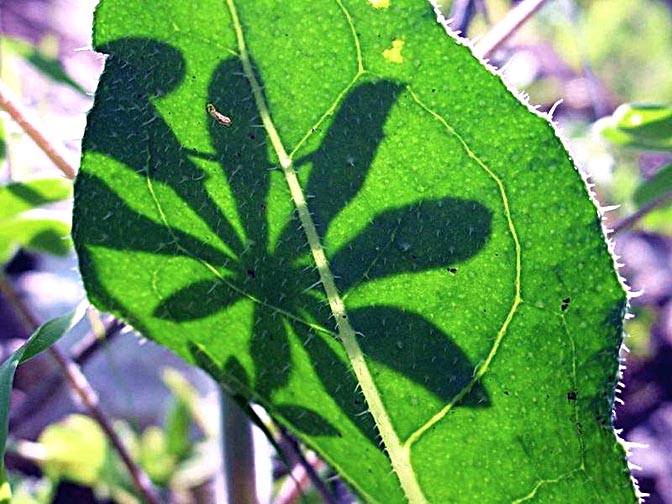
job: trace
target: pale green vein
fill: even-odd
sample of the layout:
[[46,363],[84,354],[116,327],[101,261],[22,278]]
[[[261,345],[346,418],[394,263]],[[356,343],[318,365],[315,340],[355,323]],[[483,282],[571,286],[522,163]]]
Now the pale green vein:
[[365,72],[359,38],[357,34],[350,14],[343,4],[341,0],[336,0],[346,19],[350,28],[352,34],[356,52],[357,64],[357,70],[356,74],[353,78],[339,94],[331,105],[322,115],[313,126],[311,126],[305,134],[289,154],[289,159],[294,159],[295,155],[305,143],[309,139],[325,120],[335,112],[336,107],[340,104],[344,97],[352,88],[355,84]]
[[393,244],[396,238],[396,235],[401,224],[397,224],[390,234],[390,237],[388,241],[381,249],[371,262],[364,272],[359,280],[343,294],[344,301],[350,294],[356,290],[359,285],[364,281],[368,279],[368,276],[371,271],[378,262],[387,252]]
[[410,461],[410,450],[403,446],[393,426],[358,342],[355,331],[350,324],[343,301],[335,284],[334,276],[327,261],[316,227],[306,203],[304,195],[291,159],[287,154],[273,122],[267,105],[251,64],[240,20],[233,0],[226,0],[238,42],[240,57],[244,72],[252,88],[253,95],[264,127],[278,157],[296,208],[333,315],[336,321],[340,338],[368,405],[401,486],[409,502],[413,504],[427,502]]
[[205,44],[209,50],[216,49],[230,54],[236,57],[240,56],[235,50],[223,44],[216,39],[204,36],[200,31],[183,30],[179,28],[174,31],[173,35],[167,38],[168,41],[179,40],[184,40],[189,42],[193,39]]
[[520,498],[513,500],[511,504],[520,504],[532,500],[536,495],[540,488],[546,485],[558,483],[564,480],[569,478],[581,469],[573,469],[567,473],[560,476],[556,478],[550,479],[541,480],[537,481],[530,492],[524,496]]
[[351,16],[349,12],[345,7],[342,2],[342,0],[335,0],[341,9],[346,18],[352,33],[353,38],[356,50],[358,66],[358,75],[364,72],[363,58],[362,56],[361,45]]
[[[573,402],[574,418],[576,428],[579,429],[580,421],[578,401],[578,395],[580,393],[578,389],[577,364],[576,344],[573,337],[568,328],[565,315],[563,312],[560,316],[562,321],[562,325],[565,333],[569,341],[572,355],[572,371],[571,376],[573,389],[577,396]],[[585,445],[582,433],[577,431],[579,442],[581,456],[580,469],[585,470]]]
[[506,317],[495,338],[489,353],[486,358],[480,365],[467,385],[444,407],[411,435],[404,444],[409,449],[427,431],[447,415],[449,411],[467,395],[478,381],[485,375],[503,340],[506,332],[522,300],[521,295],[521,248],[517,232],[511,214],[508,197],[502,180],[477,156],[464,139],[444,118],[426,105],[409,86],[408,90],[415,102],[423,109],[430,114],[444,126],[448,132],[458,140],[469,157],[479,165],[497,185],[503,205],[504,213],[513,242],[515,251],[515,267],[514,298],[512,305]]
[[328,117],[334,114],[336,108],[341,102],[345,95],[348,93],[363,74],[364,73],[358,73],[351,81],[338,95],[334,101],[330,106],[315,123],[308,130],[294,148],[289,154],[289,158],[293,160],[296,154],[300,149],[315,132]]
[[156,195],[151,178],[147,174],[146,178],[148,190],[159,214],[162,222],[173,239],[175,245],[181,252],[197,261],[215,276],[217,280],[221,282],[235,292],[258,305],[274,312],[279,313],[288,318],[310,328],[330,335],[335,338],[337,334],[326,328],[303,319],[294,314],[260,299],[234,284],[215,267],[196,253],[191,251],[182,245],[169,222],[161,204]]

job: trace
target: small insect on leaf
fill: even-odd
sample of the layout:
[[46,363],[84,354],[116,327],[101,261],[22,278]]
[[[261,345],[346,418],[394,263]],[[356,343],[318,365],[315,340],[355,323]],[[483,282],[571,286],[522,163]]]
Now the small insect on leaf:
[[217,110],[213,104],[208,103],[206,107],[208,114],[220,124],[229,127],[233,124],[231,118],[222,114]]

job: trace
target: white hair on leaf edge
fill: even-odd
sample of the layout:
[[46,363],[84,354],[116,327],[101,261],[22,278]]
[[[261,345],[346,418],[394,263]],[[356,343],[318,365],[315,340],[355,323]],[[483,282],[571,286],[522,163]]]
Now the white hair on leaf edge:
[[[445,17],[441,11],[436,0],[430,0],[438,23],[443,26],[447,34],[459,44],[469,48],[476,59],[491,73],[498,76],[507,89],[525,105],[530,112],[546,120],[553,128],[555,135],[569,154],[569,158],[575,169],[580,175],[584,183],[589,197],[595,208],[600,220],[604,239],[620,284],[625,292],[627,297],[623,315],[624,320],[630,320],[631,300],[643,293],[641,291],[633,292],[625,277],[619,273],[624,264],[618,262],[615,252],[615,241],[609,236],[614,232],[605,225],[605,213],[616,209],[619,205],[602,206],[594,190],[595,186],[591,181],[588,174],[577,166],[568,143],[562,135],[558,124],[553,119],[553,115],[562,101],[558,99],[548,112],[540,112],[537,106],[531,105],[529,95],[517,89],[509,83],[502,71],[490,64],[488,59],[480,57],[474,53],[475,42],[461,36],[461,34],[450,26],[452,20]],[[630,478],[639,502],[643,503],[648,494],[641,492],[637,479],[633,476],[633,468],[641,469],[630,461],[631,455],[629,448],[643,449],[646,447],[624,440],[620,435],[623,430],[617,430],[614,426],[614,421],[616,414],[614,406],[616,402],[623,405],[623,401],[619,396],[621,389],[615,388],[612,400],[612,429],[618,443],[622,445],[626,453],[626,462],[630,471]],[[619,351],[619,366],[617,376],[619,383],[622,378],[623,372],[626,368],[623,352]],[[625,341],[629,336],[623,331],[622,337],[621,350],[626,348]]]

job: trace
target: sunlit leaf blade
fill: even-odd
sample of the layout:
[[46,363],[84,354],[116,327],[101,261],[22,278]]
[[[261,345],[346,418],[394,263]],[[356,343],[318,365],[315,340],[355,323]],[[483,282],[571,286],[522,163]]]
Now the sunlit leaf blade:
[[[80,320],[87,305],[82,304],[77,309],[66,315],[50,320],[39,327],[22,346],[11,355],[0,367],[0,447],[3,460],[7,441],[8,432],[9,412],[14,375],[18,365],[26,361],[47,349],[63,336]],[[6,476],[3,462],[0,466],[0,503],[10,502],[11,494]]]
[[[87,291],[95,303],[209,372],[231,393],[259,403],[335,467],[364,499],[373,502],[506,502],[537,499],[541,502],[635,502],[623,452],[610,426],[625,294],[617,279],[596,210],[551,125],[525,107],[463,47],[448,36],[428,4],[418,1],[286,2],[166,3],[159,13],[140,3],[103,0],[97,11],[93,43],[108,56],[86,132],[82,167],[76,186],[74,236]],[[209,104],[232,120],[229,128],[206,112]]]

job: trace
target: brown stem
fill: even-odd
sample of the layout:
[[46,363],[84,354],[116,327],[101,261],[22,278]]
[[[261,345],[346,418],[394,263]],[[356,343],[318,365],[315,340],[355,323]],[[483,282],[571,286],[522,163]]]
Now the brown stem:
[[304,454],[295,438],[290,434],[280,424],[276,424],[280,435],[286,445],[298,461],[297,465],[292,470],[292,479],[298,483],[293,483],[292,489],[286,488],[282,488],[275,503],[280,504],[291,502],[301,493],[305,490],[303,481],[309,480],[320,494],[324,503],[329,504],[335,504],[336,500],[318,474],[315,468],[324,463],[316,457],[311,457],[310,461]]
[[473,49],[474,54],[482,58],[486,58],[513,34],[526,21],[541,7],[545,0],[523,0],[514,8],[498,23],[476,43]]
[[75,168],[67,161],[65,157],[59,150],[56,143],[48,140],[45,134],[32,122],[27,117],[24,108],[6,85],[0,81],[0,108],[6,111],[9,115],[31,138],[65,175],[69,179],[74,179],[76,172]]
[[[20,403],[16,409],[12,409],[10,420],[10,428],[15,428],[36,415],[44,408],[48,407],[50,399],[56,396],[57,392],[64,382],[64,378],[60,371],[56,371],[39,379],[39,384],[30,390],[28,396]],[[70,349],[70,358],[81,367],[101,348],[101,341],[108,343],[119,334],[125,326],[121,321],[114,319],[106,325],[105,334],[100,338],[91,331]]]
[[259,502],[256,490],[256,479],[252,427],[249,419],[235,401],[226,392],[220,390],[220,402],[222,425],[222,436],[223,460],[226,483],[227,500],[229,504],[255,504]]
[[669,201],[672,200],[672,190],[664,195],[641,207],[634,213],[617,222],[613,227],[613,236],[632,227],[633,226],[646,215],[655,209]]
[[[314,471],[313,465],[317,467],[324,466],[324,463],[312,452],[304,459],[306,463],[297,463],[292,470],[290,476],[279,489],[275,500],[275,504],[294,504],[299,501],[306,491],[311,481],[311,479],[306,468],[309,467]],[[337,501],[331,496],[329,500],[323,501],[334,504]]]
[[[147,504],[159,504],[158,496],[149,478],[139,466],[133,461],[121,440],[100,408],[98,395],[81,371],[78,365],[54,345],[48,349],[63,372],[71,388],[75,392],[90,415],[104,431],[113,447],[117,452],[130,474],[134,484]],[[39,326],[39,322],[19,296],[4,276],[0,276],[0,290],[20,315],[30,332],[34,332]]]

